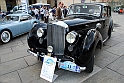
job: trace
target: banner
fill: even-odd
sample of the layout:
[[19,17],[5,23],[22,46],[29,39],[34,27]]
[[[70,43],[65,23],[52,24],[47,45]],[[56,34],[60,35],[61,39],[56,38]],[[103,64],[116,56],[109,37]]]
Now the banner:
[[81,3],[85,3],[85,0],[81,0]]
[[26,0],[21,0],[22,10],[23,13],[28,13],[28,1]]

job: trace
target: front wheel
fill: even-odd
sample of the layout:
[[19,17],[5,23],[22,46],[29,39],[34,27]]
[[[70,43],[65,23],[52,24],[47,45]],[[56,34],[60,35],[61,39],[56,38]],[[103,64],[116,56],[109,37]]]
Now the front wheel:
[[9,31],[5,30],[1,32],[0,37],[0,42],[3,43],[8,43],[10,41],[11,37],[11,35]]
[[94,65],[94,56],[92,56],[90,60],[87,64],[86,66],[86,70],[84,70],[88,73],[91,73],[93,71]]

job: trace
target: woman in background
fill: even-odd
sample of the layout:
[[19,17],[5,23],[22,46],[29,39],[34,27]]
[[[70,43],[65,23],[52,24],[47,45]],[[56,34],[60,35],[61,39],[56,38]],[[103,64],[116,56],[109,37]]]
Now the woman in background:
[[49,12],[48,7],[45,7],[44,16],[44,23],[48,23],[49,17]]

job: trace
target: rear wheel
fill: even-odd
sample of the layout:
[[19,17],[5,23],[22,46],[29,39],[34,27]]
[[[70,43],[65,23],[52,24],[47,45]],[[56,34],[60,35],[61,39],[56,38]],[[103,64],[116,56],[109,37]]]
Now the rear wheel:
[[5,30],[1,32],[0,37],[0,42],[3,43],[8,43],[10,41],[11,37],[11,35],[9,31]]

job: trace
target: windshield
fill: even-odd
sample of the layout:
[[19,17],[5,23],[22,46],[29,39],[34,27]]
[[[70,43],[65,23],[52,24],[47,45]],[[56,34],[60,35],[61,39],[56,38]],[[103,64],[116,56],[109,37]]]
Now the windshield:
[[99,5],[89,5],[86,4],[82,5],[71,5],[69,9],[69,14],[87,14],[100,16],[101,8],[101,6]]
[[19,16],[6,16],[3,21],[18,21],[19,20]]

